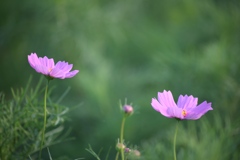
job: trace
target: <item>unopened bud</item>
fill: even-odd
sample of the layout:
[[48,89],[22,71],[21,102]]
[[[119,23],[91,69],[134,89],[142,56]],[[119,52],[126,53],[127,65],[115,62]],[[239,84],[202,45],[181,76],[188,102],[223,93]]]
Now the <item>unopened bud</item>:
[[116,150],[119,151],[124,150],[125,149],[125,145],[121,143],[118,142],[116,146]]
[[[135,160],[140,159],[141,155],[140,151],[136,150],[138,149],[134,149],[130,150],[130,148],[128,154],[129,159],[134,159]],[[125,150],[125,153],[128,153],[126,151],[127,147]]]
[[140,151],[136,150],[134,150],[131,152],[135,155],[133,156],[140,157],[141,155]]
[[130,115],[133,113],[133,107],[130,105],[125,105],[123,106],[123,110],[125,114],[125,115],[129,116]]
[[125,153],[130,153],[131,151],[131,149],[129,148],[125,148]]

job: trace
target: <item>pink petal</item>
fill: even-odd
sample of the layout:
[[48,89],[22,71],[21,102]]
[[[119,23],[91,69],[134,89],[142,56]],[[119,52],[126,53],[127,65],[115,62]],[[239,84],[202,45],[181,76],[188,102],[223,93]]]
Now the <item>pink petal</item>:
[[62,65],[61,68],[62,72],[68,73],[72,68],[74,66],[71,64],[66,63]]
[[177,107],[177,106],[173,98],[171,91],[165,91],[164,89],[163,93],[159,92],[158,93],[158,100],[161,105],[167,107]]
[[154,109],[158,112],[160,112],[163,116],[170,117],[172,116],[167,113],[168,108],[166,106],[162,106],[156,99],[157,98],[152,98],[152,100],[151,104]]
[[212,106],[211,108],[211,103],[208,103],[205,101],[203,102],[199,105],[194,108],[193,108],[189,110],[187,110],[187,114],[185,118],[186,119],[190,119],[195,120],[201,118],[202,114],[203,115],[210,110],[213,110]]
[[57,68],[61,70],[65,70],[65,69],[68,65],[68,63],[64,61],[58,61],[55,66]]
[[55,68],[51,71],[50,75],[53,77],[62,79],[69,78],[70,78],[76,75],[76,74],[80,71],[76,70],[70,72],[68,72],[72,69],[73,65],[63,61],[60,61],[56,63]]
[[177,106],[183,109],[192,108],[197,106],[197,104],[198,98],[194,98],[192,95],[190,96],[185,95],[185,96],[180,95],[178,99]]
[[35,69],[36,64],[37,65],[40,65],[39,59],[36,53],[31,53],[31,55],[28,55],[28,61],[31,67]]
[[175,118],[184,119],[183,114],[182,116],[182,111],[184,111],[180,108],[176,107],[169,107],[167,111],[168,114],[171,115],[170,118]]
[[54,68],[53,68],[49,75],[54,78],[58,78],[63,79],[65,78],[65,74],[66,73],[62,72],[62,70],[56,67]]
[[43,73],[41,74],[48,75],[49,73],[48,68],[45,66],[41,65],[37,65],[36,64],[35,69],[38,73]]
[[80,70],[74,70],[70,72],[65,75],[65,78],[71,78],[75,76],[79,71]]
[[46,65],[47,63],[47,68],[51,69],[50,70],[54,68],[55,64],[54,65],[54,61],[51,57],[50,59],[47,59]]

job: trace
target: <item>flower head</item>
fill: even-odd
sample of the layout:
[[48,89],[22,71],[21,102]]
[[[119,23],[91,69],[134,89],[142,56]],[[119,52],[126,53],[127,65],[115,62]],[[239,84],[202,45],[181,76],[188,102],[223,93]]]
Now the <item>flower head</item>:
[[208,103],[205,101],[198,105],[197,106],[198,101],[198,98],[194,98],[191,94],[190,96],[186,95],[185,96],[181,95],[180,95],[176,104],[173,98],[171,91],[165,91],[165,90],[162,92],[158,92],[158,100],[155,98],[153,98],[151,104],[154,109],[159,112],[164,116],[170,118],[176,118],[181,120],[185,119],[194,120],[198,119],[208,111],[214,109],[211,107],[211,103]]
[[122,143],[118,142],[116,145],[116,150],[119,151],[123,150],[127,147]]
[[133,113],[133,107],[130,105],[124,105],[123,108],[123,112],[124,112],[126,116],[132,115]]
[[62,61],[60,61],[55,64],[53,59],[51,57],[49,60],[49,58],[45,56],[42,58],[43,57],[38,57],[36,53],[30,53],[32,54],[28,55],[28,61],[31,67],[36,70],[36,72],[40,73],[46,76],[51,79],[56,78],[63,79],[67,78],[71,78],[76,75],[79,71],[80,70],[76,70],[70,71],[72,69],[73,65],[74,64],[68,64],[68,62]]
[[126,148],[124,149],[125,153],[130,153],[131,151],[131,149],[130,148]]

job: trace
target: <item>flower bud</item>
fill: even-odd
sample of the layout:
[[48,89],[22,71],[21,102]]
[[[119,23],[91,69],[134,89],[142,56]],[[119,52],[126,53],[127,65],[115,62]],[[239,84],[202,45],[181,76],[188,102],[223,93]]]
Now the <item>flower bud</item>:
[[130,153],[131,151],[131,149],[129,148],[125,148],[124,152],[125,150],[125,153]]
[[124,150],[125,149],[125,145],[121,143],[118,142],[116,146],[116,150],[119,151]]
[[133,150],[132,153],[133,153],[135,157],[140,157],[141,155],[140,151],[136,150]]
[[140,151],[136,149],[129,149],[128,147],[129,151],[130,152],[126,152],[127,147],[126,149],[125,147],[125,153],[127,153],[129,158],[130,159],[134,159],[135,160],[140,159],[141,155]]
[[124,105],[123,108],[123,110],[126,116],[128,116],[132,114],[133,112],[133,107],[130,105]]

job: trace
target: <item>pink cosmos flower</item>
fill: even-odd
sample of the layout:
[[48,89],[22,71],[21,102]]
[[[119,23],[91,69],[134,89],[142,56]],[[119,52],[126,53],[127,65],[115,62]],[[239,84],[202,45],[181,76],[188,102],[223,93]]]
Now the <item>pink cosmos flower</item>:
[[190,96],[186,95],[185,96],[181,95],[180,95],[176,104],[173,98],[171,91],[165,91],[165,90],[162,92],[158,92],[158,101],[156,98],[152,98],[152,100],[151,104],[154,109],[158,112],[159,112],[164,116],[170,118],[176,118],[181,120],[186,119],[192,120],[196,120],[198,119],[208,111],[214,109],[211,107],[211,103],[208,103],[205,101],[198,105],[197,106],[198,98],[194,98],[191,94]]
[[36,70],[36,72],[40,73],[46,76],[51,79],[52,78],[57,78],[62,79],[75,77],[74,76],[80,71],[78,70],[69,71],[72,69],[73,65],[74,64],[68,64],[68,62],[62,61],[60,61],[55,64],[53,59],[51,57],[50,59],[47,57],[46,56],[42,58],[43,57],[38,57],[36,53],[30,53],[32,54],[28,55],[28,61],[31,67]]

